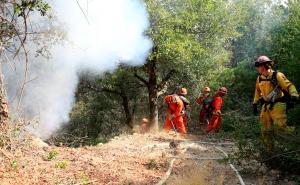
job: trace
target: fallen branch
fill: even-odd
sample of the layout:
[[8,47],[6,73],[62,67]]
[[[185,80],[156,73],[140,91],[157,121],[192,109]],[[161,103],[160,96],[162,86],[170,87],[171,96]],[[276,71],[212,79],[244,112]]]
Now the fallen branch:
[[111,160],[105,163],[102,167],[103,169],[105,167],[113,161],[114,161],[115,158],[112,158]]
[[0,148],[0,152],[6,157],[9,159],[11,159],[11,158],[5,151]]
[[[220,143],[210,142],[196,141],[192,141],[191,143],[203,144],[212,145],[220,145],[218,146],[227,145],[235,145],[235,143],[233,142]],[[182,142],[185,143],[190,143],[188,142]]]
[[259,162],[264,163],[270,160],[278,157],[283,156],[287,154],[295,153],[300,152],[300,150],[294,150],[296,151],[291,151],[283,153],[278,154],[271,157],[265,160]]
[[98,181],[100,180],[94,180],[86,182],[85,182],[74,184],[77,185],[85,185],[93,183]]
[[173,157],[176,159],[193,160],[221,160],[225,158],[223,157],[199,157],[201,158],[197,157]]

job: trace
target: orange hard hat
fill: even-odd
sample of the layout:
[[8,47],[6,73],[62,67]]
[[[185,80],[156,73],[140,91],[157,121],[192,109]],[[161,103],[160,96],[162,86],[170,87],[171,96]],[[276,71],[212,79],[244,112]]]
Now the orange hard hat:
[[202,89],[202,93],[209,93],[210,92],[210,88],[207,86]]
[[218,89],[218,93],[220,93],[222,95],[226,95],[228,92],[227,88],[225,87],[221,87]]
[[185,95],[187,95],[187,89],[185,88],[181,88],[180,90],[180,94]]

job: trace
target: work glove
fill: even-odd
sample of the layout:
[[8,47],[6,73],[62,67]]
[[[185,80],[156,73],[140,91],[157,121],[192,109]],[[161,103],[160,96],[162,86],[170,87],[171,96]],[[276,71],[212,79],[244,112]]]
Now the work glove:
[[293,96],[293,94],[290,98],[290,100],[291,101],[287,102],[287,110],[294,108],[296,103],[298,103],[299,97],[297,96]]
[[221,111],[219,110],[215,111],[212,113],[212,114],[216,116],[221,116]]
[[258,115],[258,111],[257,104],[252,104],[253,112],[253,113],[256,117]]
[[291,102],[296,103],[299,99],[299,97],[297,96],[291,96]]
[[169,117],[172,122],[175,117],[174,113],[173,115],[172,113]]
[[190,105],[186,105],[186,110],[189,111],[190,109]]

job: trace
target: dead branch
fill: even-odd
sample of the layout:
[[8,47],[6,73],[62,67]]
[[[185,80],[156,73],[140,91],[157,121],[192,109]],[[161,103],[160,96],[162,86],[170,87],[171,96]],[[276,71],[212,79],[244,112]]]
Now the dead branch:
[[84,185],[93,183],[98,181],[100,180],[94,180],[90,181],[81,183],[74,184],[77,185],[83,185],[84,183]]
[[10,160],[11,158],[5,151],[0,148],[0,152],[7,158]]

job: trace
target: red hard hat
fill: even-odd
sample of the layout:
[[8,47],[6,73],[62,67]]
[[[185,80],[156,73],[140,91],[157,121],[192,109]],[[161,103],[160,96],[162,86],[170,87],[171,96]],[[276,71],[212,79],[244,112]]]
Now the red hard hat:
[[223,94],[221,95],[226,95],[228,92],[227,88],[225,87],[221,87],[218,89],[218,93]]
[[255,67],[257,67],[263,64],[268,64],[273,65],[273,61],[268,57],[263,55],[261,56],[259,56],[255,61]]

